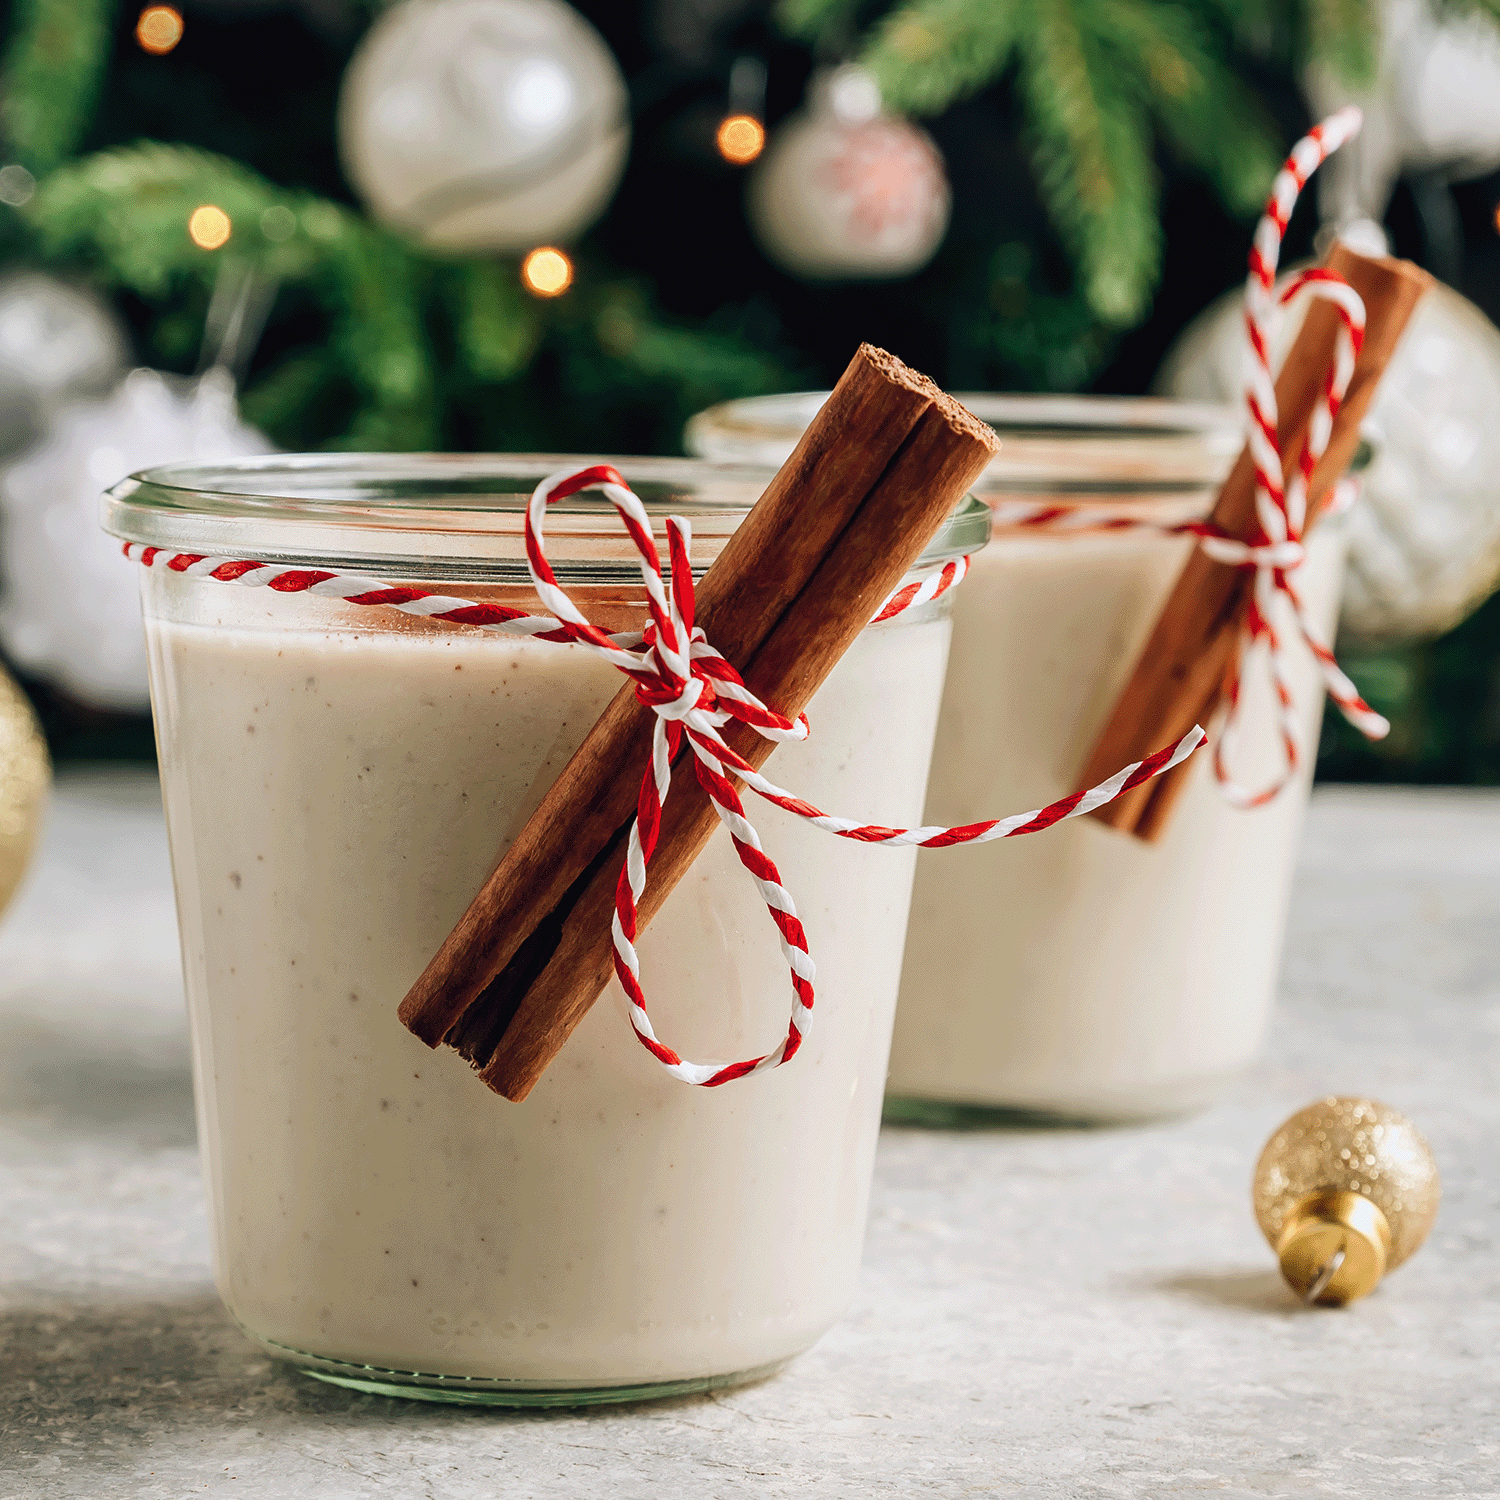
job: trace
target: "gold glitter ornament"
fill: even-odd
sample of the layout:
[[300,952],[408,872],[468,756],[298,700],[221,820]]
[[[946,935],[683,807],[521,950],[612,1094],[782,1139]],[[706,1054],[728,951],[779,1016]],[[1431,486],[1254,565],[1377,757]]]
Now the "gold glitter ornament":
[[1282,1272],[1294,1291],[1308,1304],[1341,1305],[1369,1293],[1387,1272],[1407,1260],[1428,1237],[1441,1197],[1440,1175],[1426,1140],[1407,1118],[1385,1105],[1366,1098],[1329,1096],[1292,1116],[1271,1136],[1257,1164],[1252,1188],[1258,1224],[1280,1259]]
[[2,911],[19,884],[36,840],[50,777],[50,769],[45,742],[28,701],[14,681],[0,667],[0,907]]

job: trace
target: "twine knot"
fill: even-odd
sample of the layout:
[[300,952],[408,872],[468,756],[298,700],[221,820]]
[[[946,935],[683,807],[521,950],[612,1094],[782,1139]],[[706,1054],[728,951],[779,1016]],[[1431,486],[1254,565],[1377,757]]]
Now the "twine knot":
[[[1307,614],[1292,579],[1307,557],[1302,535],[1308,522],[1309,487],[1319,459],[1325,454],[1364,339],[1364,302],[1349,284],[1328,269],[1316,268],[1294,275],[1278,297],[1274,285],[1282,240],[1292,207],[1313,170],[1360,129],[1361,112],[1350,107],[1331,116],[1298,142],[1275,181],[1251,249],[1245,315],[1249,344],[1245,391],[1250,451],[1255,470],[1256,535],[1247,541],[1223,536],[1207,526],[1196,526],[1200,546],[1215,560],[1253,572],[1252,594],[1242,621],[1240,642],[1226,686],[1228,709],[1214,752],[1214,769],[1228,800],[1241,807],[1260,806],[1276,797],[1296,773],[1304,753],[1275,614],[1287,613],[1317,662],[1327,691],[1346,718],[1371,739],[1385,736],[1391,726],[1362,699]],[[1293,475],[1284,482],[1276,396],[1270,361],[1272,324],[1290,302],[1303,295],[1331,303],[1339,318],[1334,354]],[[1247,654],[1258,645],[1264,645],[1280,713],[1282,767],[1266,786],[1252,792],[1234,780],[1227,765],[1238,732],[1242,675]],[[1351,482],[1340,481],[1326,503],[1330,512],[1345,509],[1354,495]]]
[[[612,929],[615,971],[627,998],[630,1020],[639,1040],[673,1076],[691,1084],[713,1086],[777,1066],[797,1052],[812,1016],[816,971],[794,901],[747,815],[735,784],[736,777],[764,799],[838,837],[887,846],[945,847],[1037,832],[1065,819],[1080,816],[1186,759],[1206,738],[1201,728],[1095,787],[1031,812],[956,828],[894,828],[834,817],[769,781],[725,741],[720,730],[734,720],[770,741],[803,741],[810,731],[805,713],[792,720],[763,703],[694,623],[695,595],[689,556],[691,530],[685,518],[668,517],[666,524],[670,571],[665,575],[646,509],[613,467],[599,465],[551,475],[537,486],[526,513],[526,551],[533,584],[566,639],[590,648],[632,679],[636,698],[654,714],[651,762],[645,770],[617,887]],[[771,1052],[733,1064],[687,1062],[657,1037],[646,1008],[636,947],[638,910],[672,778],[672,763],[687,743],[698,780],[730,834],[737,856],[765,901],[790,972],[793,999],[786,1035]],[[586,489],[599,489],[614,506],[637,550],[650,620],[639,637],[608,636],[588,619],[559,584],[545,554],[543,532],[548,505]],[[965,575],[968,558],[952,561],[895,591],[874,617],[877,623],[940,596]]]

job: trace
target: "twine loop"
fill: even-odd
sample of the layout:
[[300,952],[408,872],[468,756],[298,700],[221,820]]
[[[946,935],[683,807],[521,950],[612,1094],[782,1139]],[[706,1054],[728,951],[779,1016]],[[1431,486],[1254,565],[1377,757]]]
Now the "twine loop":
[[[1330,116],[1296,144],[1275,180],[1252,244],[1246,286],[1245,323],[1248,342],[1244,396],[1248,419],[1249,447],[1255,471],[1256,532],[1242,544],[1203,533],[1198,542],[1209,556],[1251,573],[1253,580],[1226,689],[1227,711],[1214,751],[1214,770],[1228,801],[1243,808],[1262,806],[1277,796],[1297,772],[1305,754],[1277,618],[1288,619],[1316,660],[1327,692],[1346,718],[1367,737],[1379,739],[1389,732],[1389,723],[1365,702],[1310,619],[1292,579],[1307,557],[1304,545],[1310,480],[1329,443],[1335,419],[1351,380],[1364,336],[1366,307],[1351,285],[1326,268],[1315,268],[1296,274],[1278,295],[1275,280],[1283,237],[1294,205],[1313,170],[1360,131],[1361,111],[1351,107]],[[1290,303],[1303,296],[1330,303],[1339,318],[1334,350],[1294,473],[1284,482],[1276,397],[1270,359],[1272,327]],[[1240,730],[1241,689],[1247,658],[1256,648],[1264,648],[1278,706],[1282,764],[1260,789],[1250,790],[1233,776],[1228,764]],[[1342,510],[1354,499],[1354,485],[1345,481],[1336,486],[1328,508]]]
[[[665,576],[647,511],[616,470],[605,464],[548,475],[535,489],[526,516],[526,554],[533,585],[569,640],[595,651],[633,680],[637,699],[655,713],[651,760],[643,776],[619,879],[612,922],[613,960],[637,1038],[668,1072],[685,1083],[711,1087],[778,1066],[796,1055],[812,1017],[816,968],[793,899],[749,820],[732,778],[737,776],[762,798],[836,836],[887,846],[947,847],[1039,831],[1064,819],[1079,816],[1187,758],[1206,738],[1198,726],[1180,741],[1094,787],[1032,812],[957,828],[891,828],[832,816],[769,781],[725,741],[720,731],[733,720],[749,725],[769,741],[802,741],[810,733],[807,718],[788,719],[764,704],[694,624],[695,596],[689,557],[691,530],[686,518],[668,517],[666,525],[670,570]],[[685,740],[691,750],[697,777],[729,834],[740,861],[765,902],[789,969],[793,996],[786,1034],[772,1051],[730,1065],[687,1061],[658,1038],[648,1014],[637,948],[639,907],[672,778],[672,764]],[[638,650],[628,650],[591,623],[559,583],[544,552],[544,526],[548,505],[587,489],[599,489],[615,508],[637,549],[650,619]],[[947,591],[967,570],[966,558],[898,589],[875,616],[881,621]]]
[[[617,888],[612,927],[614,967],[627,996],[631,1023],[639,1040],[674,1078],[709,1087],[777,1066],[797,1053],[812,1017],[816,970],[794,902],[747,816],[733,780],[736,776],[766,800],[836,836],[871,844],[936,848],[1023,835],[1084,814],[1186,759],[1207,739],[1201,728],[1094,787],[1030,812],[955,828],[894,828],[832,816],[769,781],[725,742],[720,731],[733,721],[749,725],[763,738],[779,742],[805,741],[810,731],[806,714],[790,720],[761,701],[694,622],[695,599],[690,559],[691,527],[685,518],[669,517],[666,526],[670,570],[665,573],[646,509],[614,467],[593,465],[554,473],[538,485],[528,505],[525,534],[528,571],[548,613],[535,615],[509,606],[474,602],[368,576],[179,552],[133,543],[123,545],[125,556],[146,566],[234,586],[313,595],[361,607],[388,608],[446,624],[582,647],[596,653],[632,680],[636,697],[655,714],[651,758],[643,776]],[[636,947],[638,910],[676,759],[685,741],[691,747],[696,775],[730,835],[738,858],[765,902],[790,973],[793,996],[786,1034],[772,1052],[731,1064],[688,1062],[657,1038],[646,1008]],[[614,507],[638,552],[649,617],[643,631],[608,634],[588,619],[559,583],[544,553],[544,521],[549,504],[588,489],[599,489]],[[922,571],[894,591],[872,619],[877,624],[941,597],[965,578],[970,560],[963,556]]]
[[[1226,714],[1214,747],[1213,768],[1224,797],[1238,808],[1254,808],[1272,801],[1295,776],[1305,757],[1286,660],[1286,639],[1299,636],[1314,658],[1327,692],[1346,719],[1371,740],[1387,735],[1390,724],[1365,702],[1310,618],[1295,585],[1295,575],[1307,560],[1308,487],[1317,464],[1327,449],[1335,419],[1349,385],[1364,335],[1365,311],[1362,299],[1346,281],[1324,267],[1302,271],[1278,293],[1274,281],[1283,237],[1295,202],[1314,169],[1360,129],[1360,111],[1350,107],[1331,116],[1296,144],[1276,178],[1253,241],[1245,297],[1246,359],[1244,397],[1248,419],[1248,443],[1255,471],[1255,527],[1249,538],[1234,537],[1204,518],[1166,526],[1125,513],[1107,514],[1063,502],[1003,501],[992,507],[995,524],[1051,535],[1137,531],[1170,536],[1190,536],[1211,559],[1253,575],[1225,690]],[[1334,352],[1295,472],[1284,483],[1276,398],[1270,358],[1273,324],[1298,297],[1330,302],[1339,319]],[[1242,685],[1248,660],[1257,648],[1265,651],[1277,707],[1282,764],[1266,785],[1252,791],[1238,781],[1229,767],[1241,731]],[[1336,484],[1324,506],[1325,515],[1346,511],[1357,497],[1357,484],[1346,476]]]

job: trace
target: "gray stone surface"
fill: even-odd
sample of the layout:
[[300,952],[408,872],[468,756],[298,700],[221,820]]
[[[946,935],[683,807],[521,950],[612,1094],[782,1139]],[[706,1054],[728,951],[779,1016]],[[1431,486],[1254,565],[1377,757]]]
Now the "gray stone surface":
[[[740,1392],[585,1414],[458,1410],[342,1392],[270,1363],[226,1322],[211,1286],[164,840],[153,781],[120,775],[64,780],[39,868],[0,927],[0,1500],[178,1496],[307,1497],[818,1496],[1500,1496],[1500,1172],[1500,795],[1329,790],[1315,800],[1299,881],[1280,1012],[1268,1060],[1218,1108],[1195,1119],[1119,1131],[885,1131],[863,1280],[852,1316],[782,1376]],[[1247,1181],[1261,1142],[1286,1113],[1326,1091],[1370,1091],[1412,1114],[1429,1136],[1445,1171],[1447,1197],[1431,1244],[1368,1301],[1341,1312],[1304,1312],[1283,1289],[1249,1213]]]

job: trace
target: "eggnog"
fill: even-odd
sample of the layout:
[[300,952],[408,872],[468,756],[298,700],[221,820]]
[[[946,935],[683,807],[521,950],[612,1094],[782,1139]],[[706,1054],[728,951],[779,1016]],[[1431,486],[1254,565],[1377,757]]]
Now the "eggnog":
[[[1090,1119],[1131,1118],[1204,1106],[1257,1055],[1273,1003],[1294,862],[1323,709],[1322,679],[1302,643],[1290,640],[1286,655],[1304,754],[1290,786],[1270,804],[1247,812],[1224,800],[1207,750],[1187,766],[1187,785],[1161,838],[1151,844],[1084,817],[1032,837],[920,856],[888,1086],[898,1100],[1006,1107]],[[1068,792],[1128,677],[1192,543],[1141,533],[1043,539],[1000,535],[974,562],[960,602],[926,813],[930,823],[961,824],[1019,800],[1042,804]],[[1280,772],[1279,714],[1263,656],[1246,671],[1241,735],[1229,749],[1229,769],[1253,789],[1271,782]],[[1314,532],[1297,585],[1318,628],[1330,634],[1336,618],[1344,557],[1344,531],[1335,521]]]
[[[263,1345],[327,1377],[378,1389],[422,1388],[481,1399],[574,1401],[709,1385],[767,1369],[807,1346],[842,1312],[856,1280],[915,855],[839,841],[768,805],[748,808],[799,907],[818,968],[814,1027],[788,1066],[712,1090],[673,1081],[636,1041],[614,983],[522,1105],[488,1092],[457,1053],[430,1050],[400,1026],[396,1006],[619,685],[619,673],[579,647],[481,634],[327,600],[238,588],[153,567],[142,572],[163,783],[177,886],[218,1285],[232,1314]],[[810,741],[778,749],[767,772],[818,802],[895,822],[919,821],[951,630],[942,600],[865,631],[812,701]],[[764,903],[720,832],[638,943],[656,1031],[687,1057],[728,1061],[769,1051],[786,1032],[789,979]],[[574,594],[588,610],[629,590],[583,585]]]
[[[1204,1105],[1256,1056],[1271,1012],[1293,865],[1325,696],[1317,670],[1294,630],[1281,620],[1304,754],[1296,777],[1272,804],[1246,813],[1228,805],[1214,781],[1211,752],[1195,755],[1165,837],[1150,846],[1085,817],[1046,834],[920,855],[889,1076],[892,1115],[938,1122],[997,1108],[1101,1121],[1166,1113]],[[997,810],[1042,805],[1077,788],[1077,778],[1193,543],[1150,530],[1042,534],[1006,530],[1002,519],[992,544],[976,557],[955,605],[953,646],[924,821],[952,826],[995,816]],[[1003,517],[1012,504],[1126,516],[1163,527],[1203,516],[1242,442],[1237,410],[1148,399],[973,395],[960,398],[1001,435],[1002,449],[974,490]],[[708,457],[774,466],[784,459],[825,398],[817,392],[734,401],[696,415],[684,435],[689,449]],[[1229,769],[1256,788],[1280,772],[1279,714],[1262,657],[1248,664],[1241,736]],[[1345,540],[1337,521],[1315,530],[1296,586],[1327,639],[1337,618]]]

